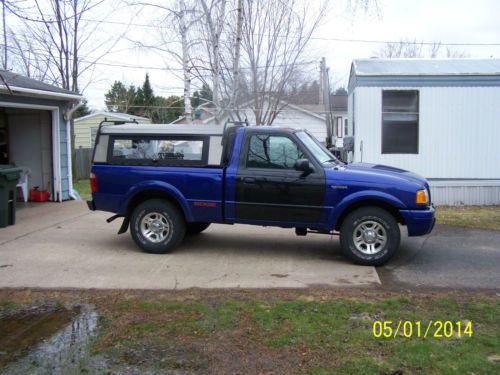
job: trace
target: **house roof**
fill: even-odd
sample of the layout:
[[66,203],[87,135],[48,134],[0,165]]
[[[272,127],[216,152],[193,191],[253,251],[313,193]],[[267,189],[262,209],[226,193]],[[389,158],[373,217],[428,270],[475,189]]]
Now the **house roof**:
[[[299,105],[291,104],[282,100],[280,103],[285,107],[291,108],[295,111],[298,111],[319,119],[321,120],[325,120],[325,109],[324,105]],[[206,111],[210,116],[202,120],[193,120],[191,124],[208,124],[215,119],[215,109],[212,107],[204,107],[203,105],[198,108],[204,111]],[[252,100],[244,103],[240,106],[242,113],[248,110],[249,105],[254,101]],[[182,116],[171,123],[176,124],[185,119],[185,116]]]
[[52,97],[64,100],[81,100],[83,97],[77,93],[27,77],[10,71],[0,70],[0,90],[5,91],[9,93],[40,96]]
[[288,107],[293,109],[304,113],[322,120],[325,120],[325,114],[326,110],[324,105],[301,105],[291,104],[284,101],[281,101],[281,103]]
[[359,76],[398,75],[437,75],[441,76],[448,75],[500,75],[500,59],[415,59],[411,58],[403,59],[381,59],[376,58],[372,59],[357,59],[353,61],[352,67],[355,74]]
[[330,101],[331,107],[333,111],[347,111],[348,105],[348,96],[346,95],[330,95]]
[[348,90],[350,94],[357,86],[374,87],[424,87],[437,86],[444,87],[461,86],[465,87],[478,86],[500,86],[500,59],[375,59],[357,59],[352,62]]
[[117,118],[121,120],[127,121],[134,120],[151,120],[148,118],[134,115],[130,114],[114,112],[100,111],[84,116],[75,119],[74,121],[76,122],[80,121],[97,116],[101,116]]

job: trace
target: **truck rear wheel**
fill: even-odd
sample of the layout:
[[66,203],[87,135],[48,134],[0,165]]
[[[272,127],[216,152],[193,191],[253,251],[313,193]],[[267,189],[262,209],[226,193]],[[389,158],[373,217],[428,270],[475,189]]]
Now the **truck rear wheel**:
[[386,263],[394,254],[399,247],[400,239],[400,232],[399,227],[395,219],[389,212],[377,207],[367,207],[357,209],[349,214],[342,223],[340,231],[340,239],[343,253],[356,264],[376,266]]
[[211,223],[199,222],[190,222],[186,224],[186,234],[189,235],[196,235],[202,232],[208,228],[210,224]]
[[176,247],[181,242],[185,235],[186,229],[186,225],[183,216],[175,206],[167,201],[159,199],[151,199],[140,204],[135,208],[131,216],[130,227],[131,235],[136,244],[146,252],[158,254],[167,253]]

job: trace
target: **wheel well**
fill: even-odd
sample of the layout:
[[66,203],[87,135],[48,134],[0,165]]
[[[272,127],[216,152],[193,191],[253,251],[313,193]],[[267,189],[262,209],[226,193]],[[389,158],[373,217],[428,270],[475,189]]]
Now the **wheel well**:
[[353,203],[344,209],[344,210],[337,220],[334,230],[339,231],[343,221],[350,213],[359,208],[364,207],[378,207],[383,209],[390,213],[396,220],[399,224],[405,224],[404,219],[397,208],[390,204],[383,201],[375,200],[364,200],[357,202]]
[[127,209],[126,215],[128,218],[136,206],[148,200],[153,199],[162,199],[167,201],[175,205],[185,220],[184,211],[176,199],[169,194],[162,190],[156,189],[152,189],[141,192],[137,194],[132,198],[128,204]]

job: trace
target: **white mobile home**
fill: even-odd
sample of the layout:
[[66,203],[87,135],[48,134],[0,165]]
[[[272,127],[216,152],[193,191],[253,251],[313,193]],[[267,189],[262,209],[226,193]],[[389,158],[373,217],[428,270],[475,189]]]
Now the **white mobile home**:
[[361,59],[353,61],[350,75],[348,105],[350,134],[355,136],[354,161],[390,165],[415,172],[429,179],[433,201],[437,204],[500,204],[500,59]]

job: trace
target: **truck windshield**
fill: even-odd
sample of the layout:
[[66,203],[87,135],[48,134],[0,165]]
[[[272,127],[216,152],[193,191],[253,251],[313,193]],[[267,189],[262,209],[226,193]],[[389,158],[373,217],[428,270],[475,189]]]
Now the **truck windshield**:
[[325,164],[330,163],[338,165],[343,164],[325,148],[317,139],[313,137],[309,134],[303,131],[298,131],[296,135],[321,164]]

